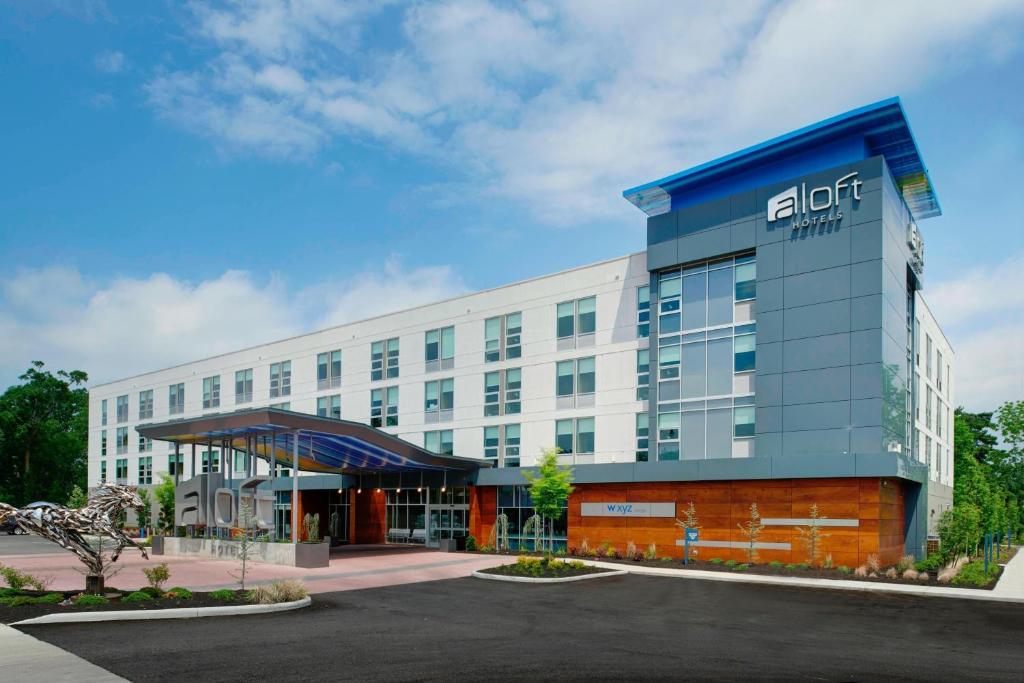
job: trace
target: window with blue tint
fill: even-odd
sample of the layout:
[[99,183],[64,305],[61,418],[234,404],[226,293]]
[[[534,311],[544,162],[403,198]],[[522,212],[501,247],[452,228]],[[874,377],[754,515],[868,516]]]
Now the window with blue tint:
[[484,458],[492,460],[497,460],[500,446],[500,439],[499,434],[500,430],[498,426],[486,426],[484,429]]
[[708,274],[708,316],[707,325],[710,327],[732,323],[734,310],[733,297],[733,276],[731,267],[727,267],[710,270]]
[[735,267],[735,300],[740,301],[752,299],[756,297],[756,262],[738,264]]
[[648,400],[649,396],[650,372],[649,356],[650,354],[648,349],[639,349],[637,352],[637,400]]
[[733,421],[732,408],[708,410],[706,414],[707,459],[724,458],[732,458]]
[[424,448],[435,453],[443,455],[453,455],[453,430],[441,430],[439,431],[426,432],[424,435]]
[[701,342],[682,345],[682,377],[681,398],[698,398],[706,395],[706,344]]
[[686,459],[703,459],[705,455],[705,414],[703,410],[682,413],[680,422],[681,436],[681,458]]
[[504,449],[505,449],[503,461],[505,467],[518,467],[520,464],[520,436],[521,432],[519,424],[504,425],[505,438],[504,436]]
[[485,373],[485,379],[484,416],[495,416],[500,414],[500,372],[497,371]]
[[649,321],[650,319],[650,287],[645,285],[637,288],[637,337],[642,338],[649,337],[650,329]]
[[596,332],[596,297],[592,296],[578,300],[578,334],[590,334]]
[[664,413],[658,415],[658,437],[659,441],[677,441],[680,437],[680,413]]
[[519,312],[505,315],[505,357],[508,359],[513,359],[521,357],[522,351],[521,341],[522,329],[522,314]]
[[501,358],[501,317],[494,317],[485,320],[485,362],[498,362]]
[[711,396],[720,395],[729,395],[733,393],[733,342],[731,337],[709,340],[707,344],[707,395]]
[[564,454],[568,454],[573,452],[574,423],[573,419],[557,420],[556,425],[555,446]]
[[658,447],[658,461],[675,461],[679,460],[679,446],[678,442],[671,442],[663,443],[659,442]]
[[557,338],[563,338],[571,337],[575,335],[575,301],[570,301],[557,304]]
[[748,334],[735,337],[734,345],[735,361],[735,371],[738,372],[750,371],[755,369],[756,357],[756,343],[754,334]]
[[595,452],[595,422],[594,418],[578,418],[576,421],[576,452],[579,453],[591,454]]
[[440,410],[445,411],[449,411],[453,410],[454,404],[454,378],[441,380]]
[[682,281],[683,305],[682,329],[687,330],[700,329],[706,327],[706,310],[707,306],[706,273],[685,276]]
[[647,412],[643,412],[636,415],[636,453],[635,457],[637,462],[647,462],[649,453],[649,416]]
[[659,334],[668,334],[680,331],[681,327],[681,275],[679,270],[659,274]]
[[556,382],[557,396],[572,396],[575,392],[575,364],[573,360],[561,361],[557,363],[556,370],[557,375]]
[[504,412],[507,414],[517,414],[521,412],[521,369],[517,368],[512,368],[504,371],[505,381]]
[[739,437],[747,437],[754,436],[755,432],[755,409],[752,407],[737,407],[733,409],[734,419],[734,436]]
[[658,396],[659,402],[678,400],[680,397],[680,384],[679,380],[670,380],[668,381],[660,381],[658,385]]
[[399,422],[398,412],[399,402],[399,387],[393,386],[386,389],[386,409],[385,422],[386,426],[397,426]]
[[595,357],[586,357],[577,360],[577,392],[580,394],[591,394],[595,392]]
[[659,367],[659,380],[674,379],[679,378],[681,350],[679,346],[667,346],[659,349],[658,359]]

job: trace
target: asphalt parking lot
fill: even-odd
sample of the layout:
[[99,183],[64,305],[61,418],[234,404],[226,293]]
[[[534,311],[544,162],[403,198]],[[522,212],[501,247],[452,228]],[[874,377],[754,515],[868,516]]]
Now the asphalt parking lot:
[[0,557],[6,556],[67,553],[69,552],[51,541],[33,534],[23,535],[9,535],[0,532]]
[[755,679],[796,680],[1019,680],[1024,669],[1024,605],[961,600],[787,588],[656,577],[628,576],[556,585],[530,585],[494,582],[468,578],[317,595],[313,606],[304,610],[267,616],[24,627],[26,632],[66,649],[130,680],[451,680]]

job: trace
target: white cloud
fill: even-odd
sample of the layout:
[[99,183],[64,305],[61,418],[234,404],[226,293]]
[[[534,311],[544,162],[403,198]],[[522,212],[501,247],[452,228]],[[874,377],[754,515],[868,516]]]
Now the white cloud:
[[118,51],[105,51],[96,56],[94,62],[96,68],[100,71],[111,74],[121,73],[125,66],[125,58],[124,54]]
[[[1023,4],[1009,0],[935,4],[924,1],[843,3],[796,0],[785,2],[685,3],[644,0],[628,3],[534,1],[520,4],[467,0],[393,6],[324,0],[306,3],[263,0],[215,6],[193,4],[192,39],[211,51],[211,59],[198,69],[158,74],[149,85],[151,103],[160,115],[213,139],[226,151],[308,159],[337,136],[414,153],[473,177],[473,193],[454,186],[448,196],[471,202],[498,196],[522,204],[550,223],[579,222],[612,216],[635,217],[617,194],[624,188],[859,104],[920,88],[952,71],[1004,60],[1021,48]],[[397,15],[401,32],[386,48],[368,42],[380,22],[393,29]]]
[[143,279],[123,278],[101,283],[85,281],[76,269],[63,267],[22,270],[0,283],[0,379],[10,383],[35,359],[45,360],[50,367],[85,370],[94,384],[279,339],[331,325],[445,298],[466,290],[461,280],[446,266],[407,268],[394,256],[382,268],[294,292],[278,277],[262,284],[243,271],[229,271],[215,278],[193,284],[160,272]]
[[1011,255],[994,267],[980,267],[968,270],[958,278],[937,283],[925,290],[927,301],[949,337],[956,356],[956,402],[972,410],[991,410],[1007,400],[1020,400],[1024,395],[1024,303],[1024,252]]

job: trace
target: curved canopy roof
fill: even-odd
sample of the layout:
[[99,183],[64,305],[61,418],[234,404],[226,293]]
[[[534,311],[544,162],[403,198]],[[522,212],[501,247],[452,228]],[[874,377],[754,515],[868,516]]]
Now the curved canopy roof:
[[293,459],[293,446],[297,438],[300,470],[327,473],[355,473],[373,471],[466,471],[491,466],[487,461],[436,454],[380,430],[361,423],[311,415],[275,408],[256,408],[232,412],[140,425],[135,430],[142,436],[150,439],[185,444],[218,445],[227,439],[235,449],[245,450],[247,437],[256,437],[255,453],[268,461],[272,455],[280,462],[290,464]]

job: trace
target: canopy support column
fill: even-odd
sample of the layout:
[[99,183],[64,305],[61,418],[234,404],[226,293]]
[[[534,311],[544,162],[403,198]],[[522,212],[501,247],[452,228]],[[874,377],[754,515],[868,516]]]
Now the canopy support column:
[[194,478],[196,475],[196,444],[194,441],[191,445],[191,474],[190,478]]
[[292,478],[292,501],[291,505],[292,519],[293,544],[297,544],[299,537],[298,512],[298,482],[299,460],[299,436],[300,432],[297,431],[292,434],[293,465]]
[[176,487],[179,482],[180,478],[181,463],[180,448],[180,442],[175,441],[175,449],[174,453],[175,463],[174,480]]

